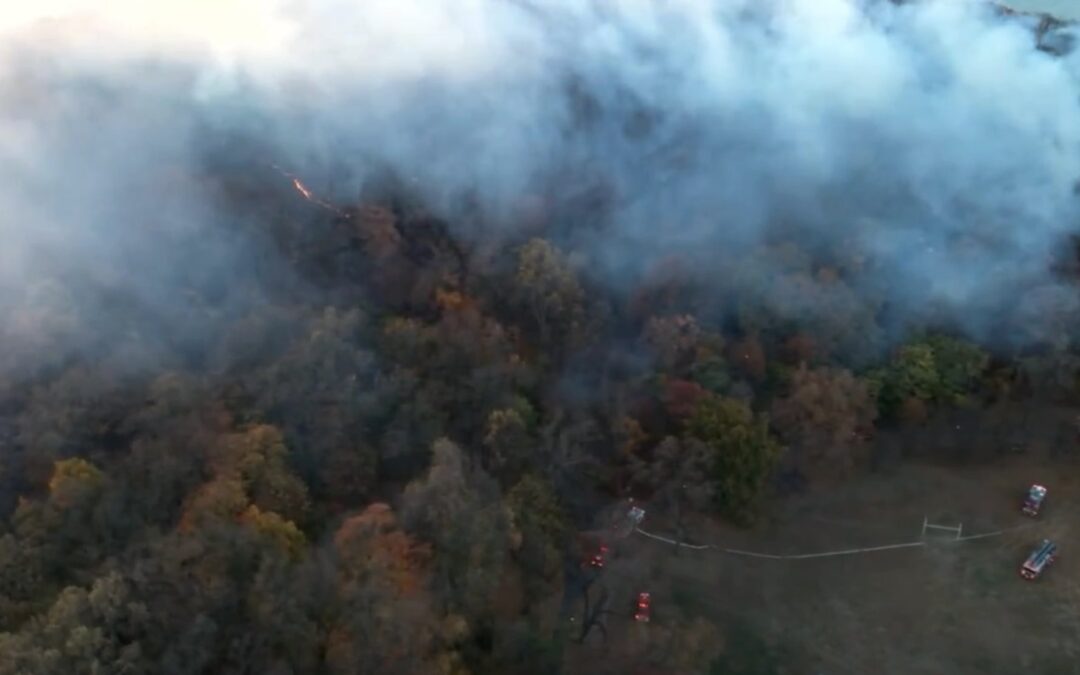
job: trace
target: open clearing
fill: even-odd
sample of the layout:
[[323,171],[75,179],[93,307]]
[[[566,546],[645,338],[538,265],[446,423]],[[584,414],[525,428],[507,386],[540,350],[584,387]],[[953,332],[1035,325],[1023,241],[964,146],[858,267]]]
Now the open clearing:
[[[928,534],[926,547],[808,560],[760,560],[711,551],[683,550],[675,557],[672,546],[637,535],[619,543],[601,581],[613,598],[607,646],[597,639],[580,649],[596,673],[598,655],[615,672],[654,672],[623,658],[627,640],[641,633],[622,610],[638,590],[651,590],[654,600],[654,622],[645,630],[655,630],[674,614],[705,617],[722,626],[741,626],[767,649],[796,654],[794,669],[766,665],[738,672],[908,675],[953,673],[1080,673],[1080,553],[1074,516],[1080,503],[1080,473],[1073,464],[1028,457],[997,461],[980,467],[947,468],[911,463],[836,488],[784,500],[765,521],[746,531],[703,520],[687,523],[687,537],[693,541],[768,553],[806,553],[920,540],[924,515],[934,524],[962,524],[964,535],[1007,529],[1001,536],[955,543],[950,533]],[[1061,557],[1040,581],[1028,582],[1018,576],[1019,563],[1041,537],[1049,537],[1060,543]],[[1045,510],[1036,520],[1018,513],[1022,490],[1038,480],[1051,488]],[[650,517],[643,527],[668,536],[675,529],[660,517]]]

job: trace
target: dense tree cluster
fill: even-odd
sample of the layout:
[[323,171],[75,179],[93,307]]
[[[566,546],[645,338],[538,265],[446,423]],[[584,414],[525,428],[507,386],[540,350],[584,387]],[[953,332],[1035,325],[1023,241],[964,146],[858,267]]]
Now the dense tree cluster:
[[[35,322],[46,355],[7,364],[0,379],[0,674],[384,673],[559,673],[568,647],[558,599],[570,591],[580,532],[592,529],[601,507],[628,496],[649,502],[660,516],[690,510],[746,524],[764,507],[780,474],[796,472],[815,482],[848,477],[864,466],[876,425],[916,424],[935,410],[1019,393],[1044,363],[1068,363],[1062,350],[1010,361],[954,336],[931,332],[890,344],[877,307],[860,305],[844,282],[855,267],[773,243],[757,253],[791,258],[785,278],[752,281],[750,266],[731,258],[712,280],[675,263],[646,274],[631,293],[599,284],[553,230],[548,238],[501,239],[482,248],[406,200],[384,198],[337,215],[250,203],[235,196],[283,265],[238,272],[232,294],[194,290],[201,342],[164,334],[80,318],[20,318],[19,327]],[[697,672],[723,660],[719,628],[697,616],[672,616],[639,648],[641,661],[661,672]],[[817,309],[800,322],[741,292],[759,282]],[[64,351],[78,331],[93,349]]]

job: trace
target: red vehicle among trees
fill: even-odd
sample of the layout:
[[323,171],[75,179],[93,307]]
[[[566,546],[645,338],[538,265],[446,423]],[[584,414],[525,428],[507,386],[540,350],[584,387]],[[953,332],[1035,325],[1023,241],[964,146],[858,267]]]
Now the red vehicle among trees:
[[633,617],[636,621],[647,622],[650,620],[651,612],[651,595],[647,592],[642,592],[638,594],[635,605]]
[[600,545],[598,550],[587,561],[588,566],[597,569],[602,569],[606,561],[606,555],[609,549],[607,545]]

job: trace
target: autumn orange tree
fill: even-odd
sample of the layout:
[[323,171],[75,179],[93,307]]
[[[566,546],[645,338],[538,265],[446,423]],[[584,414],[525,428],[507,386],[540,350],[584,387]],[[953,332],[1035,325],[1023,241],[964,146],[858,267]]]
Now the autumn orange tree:
[[807,368],[804,364],[794,372],[786,395],[775,400],[771,408],[771,423],[780,436],[792,445],[792,449],[799,457],[803,470],[819,470],[848,476],[859,460],[858,451],[864,448],[873,431],[873,425],[878,413],[871,386],[845,369]]

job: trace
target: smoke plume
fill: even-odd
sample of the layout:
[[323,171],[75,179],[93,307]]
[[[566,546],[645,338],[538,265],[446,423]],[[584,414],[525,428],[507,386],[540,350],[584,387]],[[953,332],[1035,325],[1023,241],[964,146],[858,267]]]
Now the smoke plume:
[[[590,261],[589,274],[616,289],[630,289],[660,261],[675,256],[715,290],[700,311],[728,316],[738,303],[756,305],[780,319],[805,322],[871,310],[888,336],[923,321],[945,322],[979,337],[1017,345],[1046,340],[1075,319],[1077,294],[1051,271],[1069,252],[1077,221],[1080,136],[1079,58],[1036,49],[1036,19],[1003,16],[986,2],[835,0],[437,0],[144,2],[40,2],[0,12],[0,307],[5,313],[0,374],[86,350],[93,355],[125,345],[127,366],[155,360],[160,340],[194,345],[216,320],[259,300],[252,269],[267,252],[255,221],[240,227],[222,186],[206,179],[208,165],[255,173],[275,164],[332,204],[353,202],[365,180],[389,168],[451,222],[464,198],[478,199],[486,226],[459,222],[462,237],[515,231],[528,204],[540,204],[562,243]],[[845,283],[821,282],[820,266],[834,267]],[[267,172],[285,192],[293,189],[283,175]],[[792,256],[777,251],[783,241],[799,244]],[[191,298],[215,298],[213,313]]]

